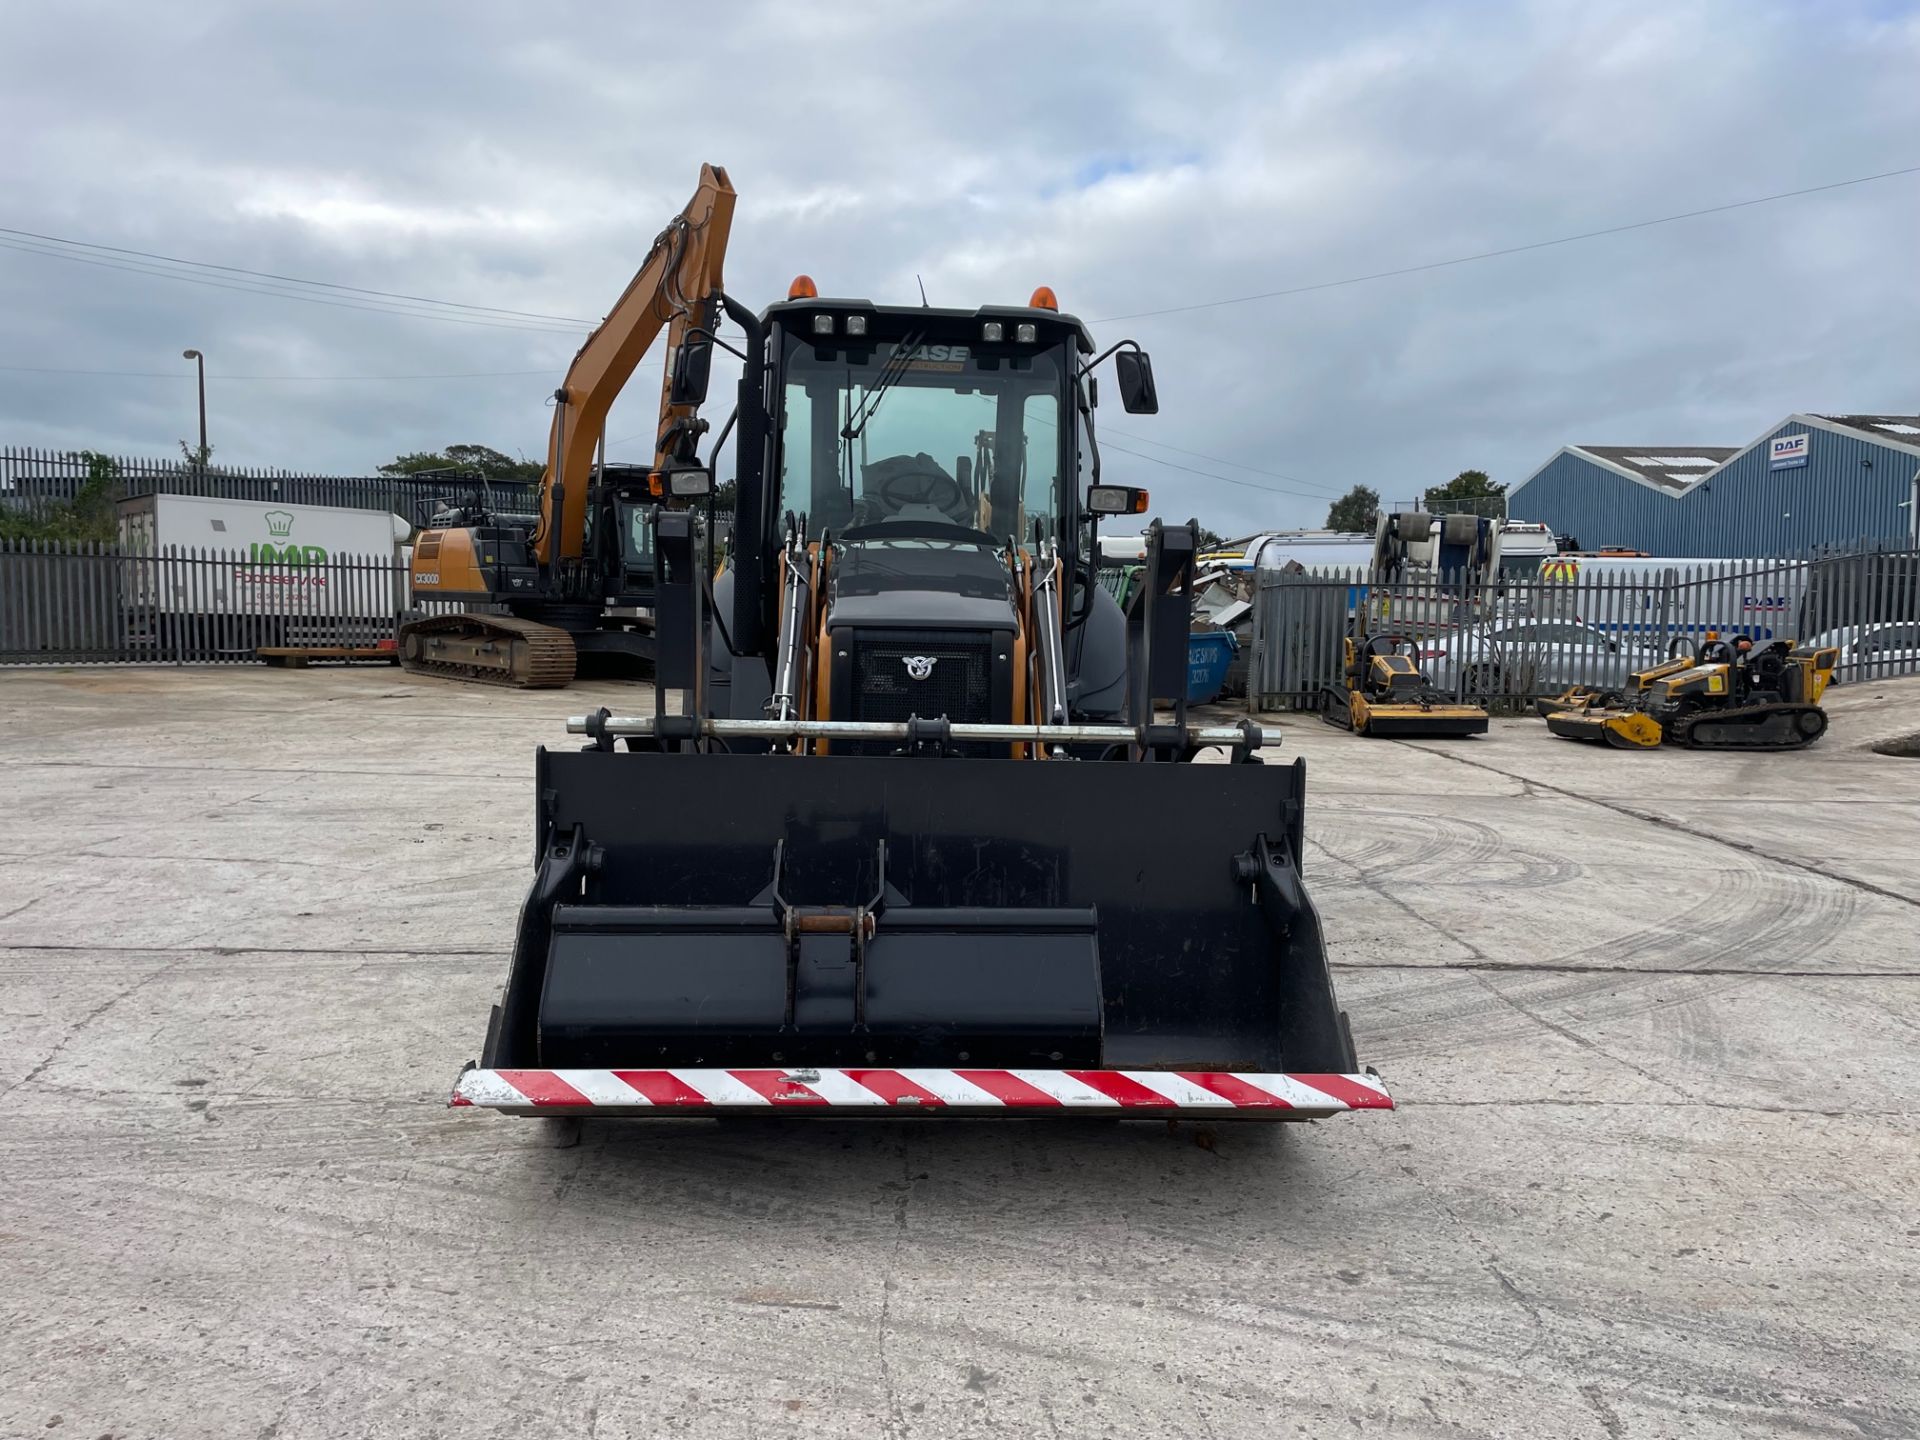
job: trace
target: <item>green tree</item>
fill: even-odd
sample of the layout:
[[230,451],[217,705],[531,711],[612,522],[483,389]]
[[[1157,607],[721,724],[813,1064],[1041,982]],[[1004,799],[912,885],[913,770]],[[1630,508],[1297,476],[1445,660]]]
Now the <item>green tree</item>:
[[1445,485],[1430,488],[1425,492],[1423,503],[1426,509],[1437,513],[1454,512],[1496,516],[1504,512],[1504,498],[1507,488],[1505,484],[1495,484],[1484,471],[1469,469],[1461,472]]
[[1380,504],[1379,492],[1364,485],[1355,485],[1347,494],[1331,504],[1326,522],[1326,529],[1348,533],[1369,533],[1373,531]]
[[113,542],[118,534],[116,503],[124,496],[119,466],[110,456],[82,450],[68,457],[85,463],[87,473],[70,501],[53,503],[31,509],[0,508],[0,539]]
[[524,458],[516,459],[488,446],[475,444],[447,445],[442,452],[415,452],[399,455],[394,461],[378,466],[379,473],[391,475],[407,475],[428,471],[452,469],[475,472],[489,479],[538,480],[544,472],[544,463]]

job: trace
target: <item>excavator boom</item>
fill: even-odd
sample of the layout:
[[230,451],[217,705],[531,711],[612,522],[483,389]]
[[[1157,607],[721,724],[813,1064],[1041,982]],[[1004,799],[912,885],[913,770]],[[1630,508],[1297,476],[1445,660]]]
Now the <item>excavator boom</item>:
[[[635,513],[668,498],[668,469],[691,465],[703,426],[694,403],[675,403],[672,359],[696,327],[711,335],[736,196],[724,169],[705,164],[693,197],[656,238],[646,258],[606,317],[580,348],[554,397],[554,411],[537,517],[495,516],[483,505],[461,526],[423,531],[416,543],[410,575],[418,599],[451,600],[505,608],[507,615],[476,610],[415,618],[399,629],[399,653],[402,666],[417,673],[530,688],[563,687],[571,681],[581,649],[646,661],[653,653],[649,620],[654,579],[650,559],[633,542],[643,525]],[[601,452],[608,411],[664,327],[670,352],[651,467],[606,467]]]
[[[709,297],[719,289],[736,196],[724,169],[703,164],[698,189],[681,213],[656,237],[649,254],[605,319],[581,347],[556,393],[547,467],[541,487],[540,522],[533,539],[535,558],[543,565],[582,558],[590,482],[608,411],[663,327],[671,326],[670,345],[677,349],[690,325],[708,323]],[[676,421],[691,418],[694,406],[673,406],[668,387],[663,385],[659,434],[654,461],[658,467]]]

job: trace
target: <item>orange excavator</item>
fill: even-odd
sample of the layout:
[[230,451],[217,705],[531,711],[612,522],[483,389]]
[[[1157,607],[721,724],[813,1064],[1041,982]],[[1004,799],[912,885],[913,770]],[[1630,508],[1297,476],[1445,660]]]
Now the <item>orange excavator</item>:
[[[656,577],[649,516],[655,509],[681,509],[712,494],[711,472],[696,460],[696,444],[707,429],[694,404],[673,400],[674,361],[690,336],[711,337],[736,196],[724,169],[705,165],[693,198],[656,238],[642,265],[605,319],[581,347],[554,396],[549,448],[537,516],[498,514],[481,502],[458,514],[458,525],[424,530],[414,544],[410,579],[414,598],[489,607],[410,620],[398,632],[400,663],[410,671],[519,687],[556,688],[569,684],[583,652],[653,660]],[[663,328],[668,332],[669,356],[653,462],[646,466],[608,466],[601,455],[607,412]],[[697,344],[690,353],[705,363],[712,350]]]

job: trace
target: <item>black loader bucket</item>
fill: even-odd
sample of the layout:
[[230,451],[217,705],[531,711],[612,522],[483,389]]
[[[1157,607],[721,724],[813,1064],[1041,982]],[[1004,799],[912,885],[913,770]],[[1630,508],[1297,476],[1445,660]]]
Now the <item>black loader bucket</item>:
[[803,1113],[1031,1114],[1058,1111],[1301,1119],[1392,1104],[1377,1080],[1358,1071],[1348,1027],[1334,996],[1317,916],[1299,877],[1304,766],[593,751],[540,753],[537,875],[520,920],[510,976],[479,1066],[462,1075],[452,1103],[527,1113],[710,1114],[730,1107]]

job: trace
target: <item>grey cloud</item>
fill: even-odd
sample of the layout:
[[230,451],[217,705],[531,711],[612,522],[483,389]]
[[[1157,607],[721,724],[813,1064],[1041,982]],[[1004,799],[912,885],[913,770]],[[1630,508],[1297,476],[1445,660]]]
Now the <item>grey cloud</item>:
[[[1314,283],[1920,162],[1919,21],[1903,7],[1728,4],[1283,9],[1263,6],[711,5],[681,18],[658,7],[374,6],[11,7],[0,20],[12,81],[0,98],[0,224],[361,285],[559,314],[601,314],[708,158],[727,164],[741,192],[728,284],[760,301],[806,270],[829,291],[910,300],[917,272],[940,304],[1022,298],[1040,282],[1088,318]],[[1163,414],[1109,421],[1114,430],[1301,478],[1281,482],[1168,451],[1166,459],[1242,481],[1232,486],[1114,453],[1111,471],[1154,487],[1163,514],[1197,513],[1218,529],[1319,522],[1325,500],[1248,488],[1265,484],[1330,496],[1359,481],[1400,497],[1471,464],[1515,481],[1566,441],[1743,442],[1790,408],[1910,409],[1920,386],[1912,301],[1920,176],[1546,251],[1315,294],[1099,327],[1108,340],[1132,332],[1155,351]],[[205,348],[214,374],[544,371],[547,375],[450,382],[212,383],[212,433],[222,460],[360,471],[400,451],[467,439],[538,454],[551,390],[578,340],[307,306],[0,252],[0,305],[9,364],[182,371],[178,381],[0,374],[0,440],[164,453],[191,423],[187,344]],[[611,436],[648,431],[658,370],[649,366],[613,414]]]

